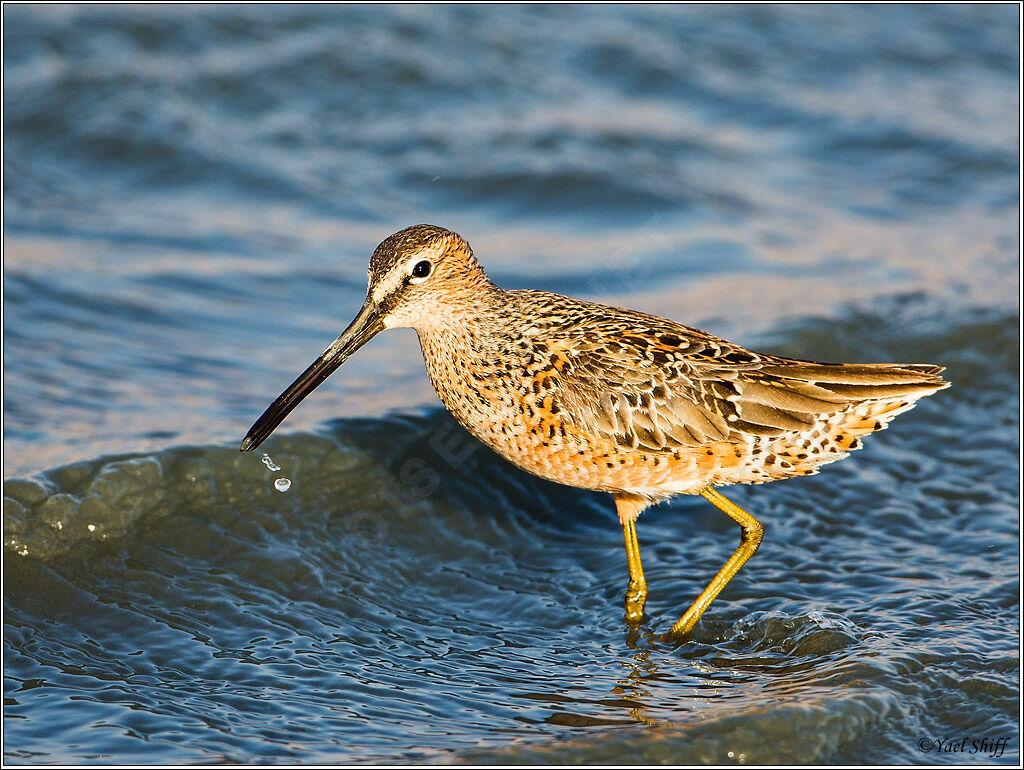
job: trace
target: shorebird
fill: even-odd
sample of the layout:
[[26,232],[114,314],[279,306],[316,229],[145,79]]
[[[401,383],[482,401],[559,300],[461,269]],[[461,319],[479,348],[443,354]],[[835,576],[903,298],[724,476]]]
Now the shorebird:
[[756,353],[705,332],[660,317],[534,290],[503,290],[489,280],[466,240],[454,232],[432,225],[414,225],[385,238],[370,258],[366,301],[352,323],[264,412],[241,443],[242,452],[257,448],[297,404],[377,333],[389,328],[412,328],[417,332],[429,377],[443,404],[470,433],[516,466],[553,482],[611,493],[624,534],[629,580],[625,596],[626,620],[635,627],[642,622],[647,594],[635,521],[647,506],[679,494],[700,494],[740,525],[740,546],[668,633],[668,637],[685,638],[723,588],[759,547],[764,529],[756,518],[723,496],[718,489],[731,484],[754,484],[809,474],[859,448],[863,436],[885,428],[895,416],[912,408],[917,400],[949,385],[932,364],[822,363]]

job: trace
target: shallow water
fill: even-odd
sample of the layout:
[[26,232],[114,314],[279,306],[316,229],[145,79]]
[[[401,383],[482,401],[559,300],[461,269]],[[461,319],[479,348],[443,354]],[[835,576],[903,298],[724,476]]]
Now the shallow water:
[[[6,762],[945,763],[1019,762],[1019,345],[1017,8],[1009,6],[797,7],[38,7],[5,7],[4,437],[5,755]],[[658,640],[735,547],[735,527],[700,499],[678,499],[645,512],[638,526],[651,593],[646,624],[634,633],[621,620],[626,562],[610,499],[530,478],[479,446],[436,405],[412,332],[382,334],[301,406],[264,446],[279,471],[236,449],[251,421],[344,326],[362,301],[368,254],[392,230],[426,220],[465,234],[497,283],[558,291],[665,315],[763,350],[813,359],[942,362],[954,387],[924,401],[851,458],[804,480],[733,490],[733,497],[766,522],[766,541],[682,646]],[[1009,739],[1001,756],[980,743]]]

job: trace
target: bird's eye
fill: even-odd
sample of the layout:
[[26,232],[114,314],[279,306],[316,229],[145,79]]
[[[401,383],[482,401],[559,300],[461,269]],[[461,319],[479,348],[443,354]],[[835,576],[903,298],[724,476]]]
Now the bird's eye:
[[430,275],[432,268],[430,261],[423,260],[416,263],[411,270],[410,276],[413,282],[419,283]]

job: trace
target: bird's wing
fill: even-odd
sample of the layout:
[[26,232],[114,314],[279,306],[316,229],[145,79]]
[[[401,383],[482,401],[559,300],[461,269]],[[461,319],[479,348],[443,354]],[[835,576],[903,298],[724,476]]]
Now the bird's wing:
[[620,311],[614,320],[590,322],[562,348],[559,376],[564,380],[564,406],[573,421],[593,434],[610,438],[620,445],[665,452],[720,441],[738,441],[745,436],[771,436],[807,431],[823,417],[842,411],[854,403],[903,397],[914,400],[946,385],[936,374],[942,368],[929,365],[874,364],[827,364],[760,355],[696,329],[631,311]]

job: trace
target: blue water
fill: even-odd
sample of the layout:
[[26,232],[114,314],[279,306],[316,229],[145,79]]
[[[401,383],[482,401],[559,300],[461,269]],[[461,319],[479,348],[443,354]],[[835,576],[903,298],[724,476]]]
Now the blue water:
[[[1015,6],[30,6],[4,5],[4,759],[14,763],[408,762],[543,763],[1019,763],[1019,9]],[[645,512],[638,528],[651,593],[646,624],[634,632],[624,623],[625,555],[610,499],[530,478],[476,444],[437,405],[411,331],[381,334],[295,411],[265,446],[281,472],[236,449],[259,412],[342,330],[363,300],[368,254],[390,232],[423,221],[460,231],[499,285],[552,290],[667,316],[760,350],[811,359],[942,363],[952,384],[821,475],[731,493],[766,524],[766,541],[682,646],[658,641],[736,546],[736,527],[700,499],[681,498]]]

